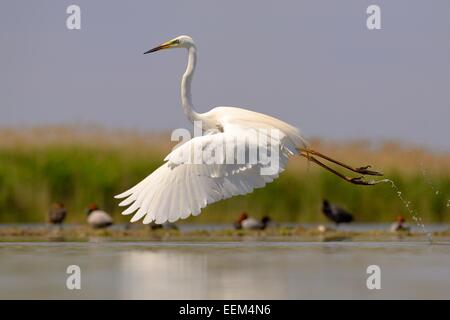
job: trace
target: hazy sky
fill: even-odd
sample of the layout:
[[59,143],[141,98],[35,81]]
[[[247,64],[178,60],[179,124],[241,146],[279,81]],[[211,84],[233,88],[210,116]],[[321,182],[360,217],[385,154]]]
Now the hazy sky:
[[[0,8],[0,126],[75,123],[94,123],[109,127],[135,128],[141,130],[158,130],[190,126],[180,109],[179,84],[187,59],[185,50],[172,50],[144,56],[143,52],[164,41],[181,34],[189,34],[195,39],[199,52],[199,62],[193,85],[193,98],[198,110],[202,112],[219,105],[241,106],[276,116],[300,127],[306,137],[398,139],[450,150],[450,21],[450,0],[420,1],[405,0],[387,1],[344,0],[240,1],[183,0],[175,1],[81,1],[41,0],[33,1],[1,0]],[[366,9],[371,3],[381,6],[382,30],[369,31],[366,26]],[[74,3],[81,7],[81,30],[67,30],[66,25],[66,7]]]

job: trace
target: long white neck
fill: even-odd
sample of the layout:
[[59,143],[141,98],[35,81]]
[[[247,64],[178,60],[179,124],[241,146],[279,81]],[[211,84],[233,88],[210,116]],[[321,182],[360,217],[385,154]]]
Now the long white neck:
[[196,50],[195,46],[188,47],[188,62],[186,70],[182,77],[181,84],[181,98],[183,111],[191,122],[200,119],[199,113],[195,112],[192,102],[191,91],[191,84],[196,65]]

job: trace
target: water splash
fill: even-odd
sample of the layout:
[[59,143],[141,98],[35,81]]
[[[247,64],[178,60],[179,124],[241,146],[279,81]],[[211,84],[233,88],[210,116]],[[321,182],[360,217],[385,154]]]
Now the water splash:
[[[431,188],[436,196],[438,196],[441,194],[440,190],[437,189],[434,184],[431,180],[428,173],[425,168],[423,164],[424,163],[420,163],[421,171],[422,175],[424,178],[426,182]],[[446,208],[449,208],[450,206],[450,199],[448,199],[446,203]]]
[[379,182],[390,183],[392,188],[394,189],[397,195],[416,224],[422,231],[422,233],[426,234],[429,242],[432,243],[432,240],[433,241],[431,232],[428,231],[423,222],[416,209],[413,208],[410,201],[406,200],[403,195],[399,188],[397,186],[392,180],[388,179],[381,179],[383,180],[379,180]]

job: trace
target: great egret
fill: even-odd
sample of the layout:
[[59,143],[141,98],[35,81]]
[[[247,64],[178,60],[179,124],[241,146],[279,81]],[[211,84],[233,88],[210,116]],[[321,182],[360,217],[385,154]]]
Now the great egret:
[[[193,138],[172,151],[165,159],[165,163],[142,181],[127,191],[116,196],[116,198],[127,198],[118,205],[123,206],[131,205],[121,214],[126,215],[134,213],[131,223],[144,218],[143,223],[147,224],[153,221],[158,224],[168,221],[173,222],[181,218],[199,214],[201,209],[212,203],[238,195],[250,193],[256,188],[260,188],[273,181],[285,167],[289,156],[298,154],[317,164],[353,184],[372,185],[377,181],[365,181],[360,177],[352,178],[344,175],[326,165],[317,158],[321,158],[357,173],[365,175],[382,175],[377,172],[369,170],[369,166],[354,168],[333,159],[311,149],[295,127],[273,117],[241,108],[219,106],[205,113],[198,113],[194,110],[191,97],[191,84],[196,65],[197,53],[196,45],[190,36],[182,35],[164,43],[144,53],[145,54],[172,48],[186,48],[188,55],[188,62],[186,70],[181,79],[181,99],[183,111],[191,122],[201,121],[203,136]],[[271,143],[279,148],[279,166],[275,173],[263,175],[260,170],[265,166],[261,163],[210,163],[206,161],[194,164],[179,161],[180,154],[190,153],[194,145],[203,150],[214,148],[225,139],[236,139],[247,134],[251,130],[276,129],[281,135],[277,141]],[[249,152],[252,146],[246,145],[237,145]],[[258,140],[257,147],[266,148]]]

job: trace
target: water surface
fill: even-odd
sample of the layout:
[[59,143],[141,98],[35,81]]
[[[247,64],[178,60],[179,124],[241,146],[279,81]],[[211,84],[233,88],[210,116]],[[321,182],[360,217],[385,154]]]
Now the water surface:
[[[6,242],[0,243],[0,298],[37,298],[66,299],[93,298],[114,299],[118,298],[143,299],[266,299],[355,298],[371,299],[388,298],[450,298],[450,242],[435,243],[431,245],[426,242],[329,242],[323,243],[246,241],[238,242],[156,242],[41,242]],[[73,264],[80,266],[82,274],[82,290],[67,290],[66,285],[66,267]],[[381,269],[381,290],[369,290],[366,286],[366,267],[373,264],[379,265]]]

